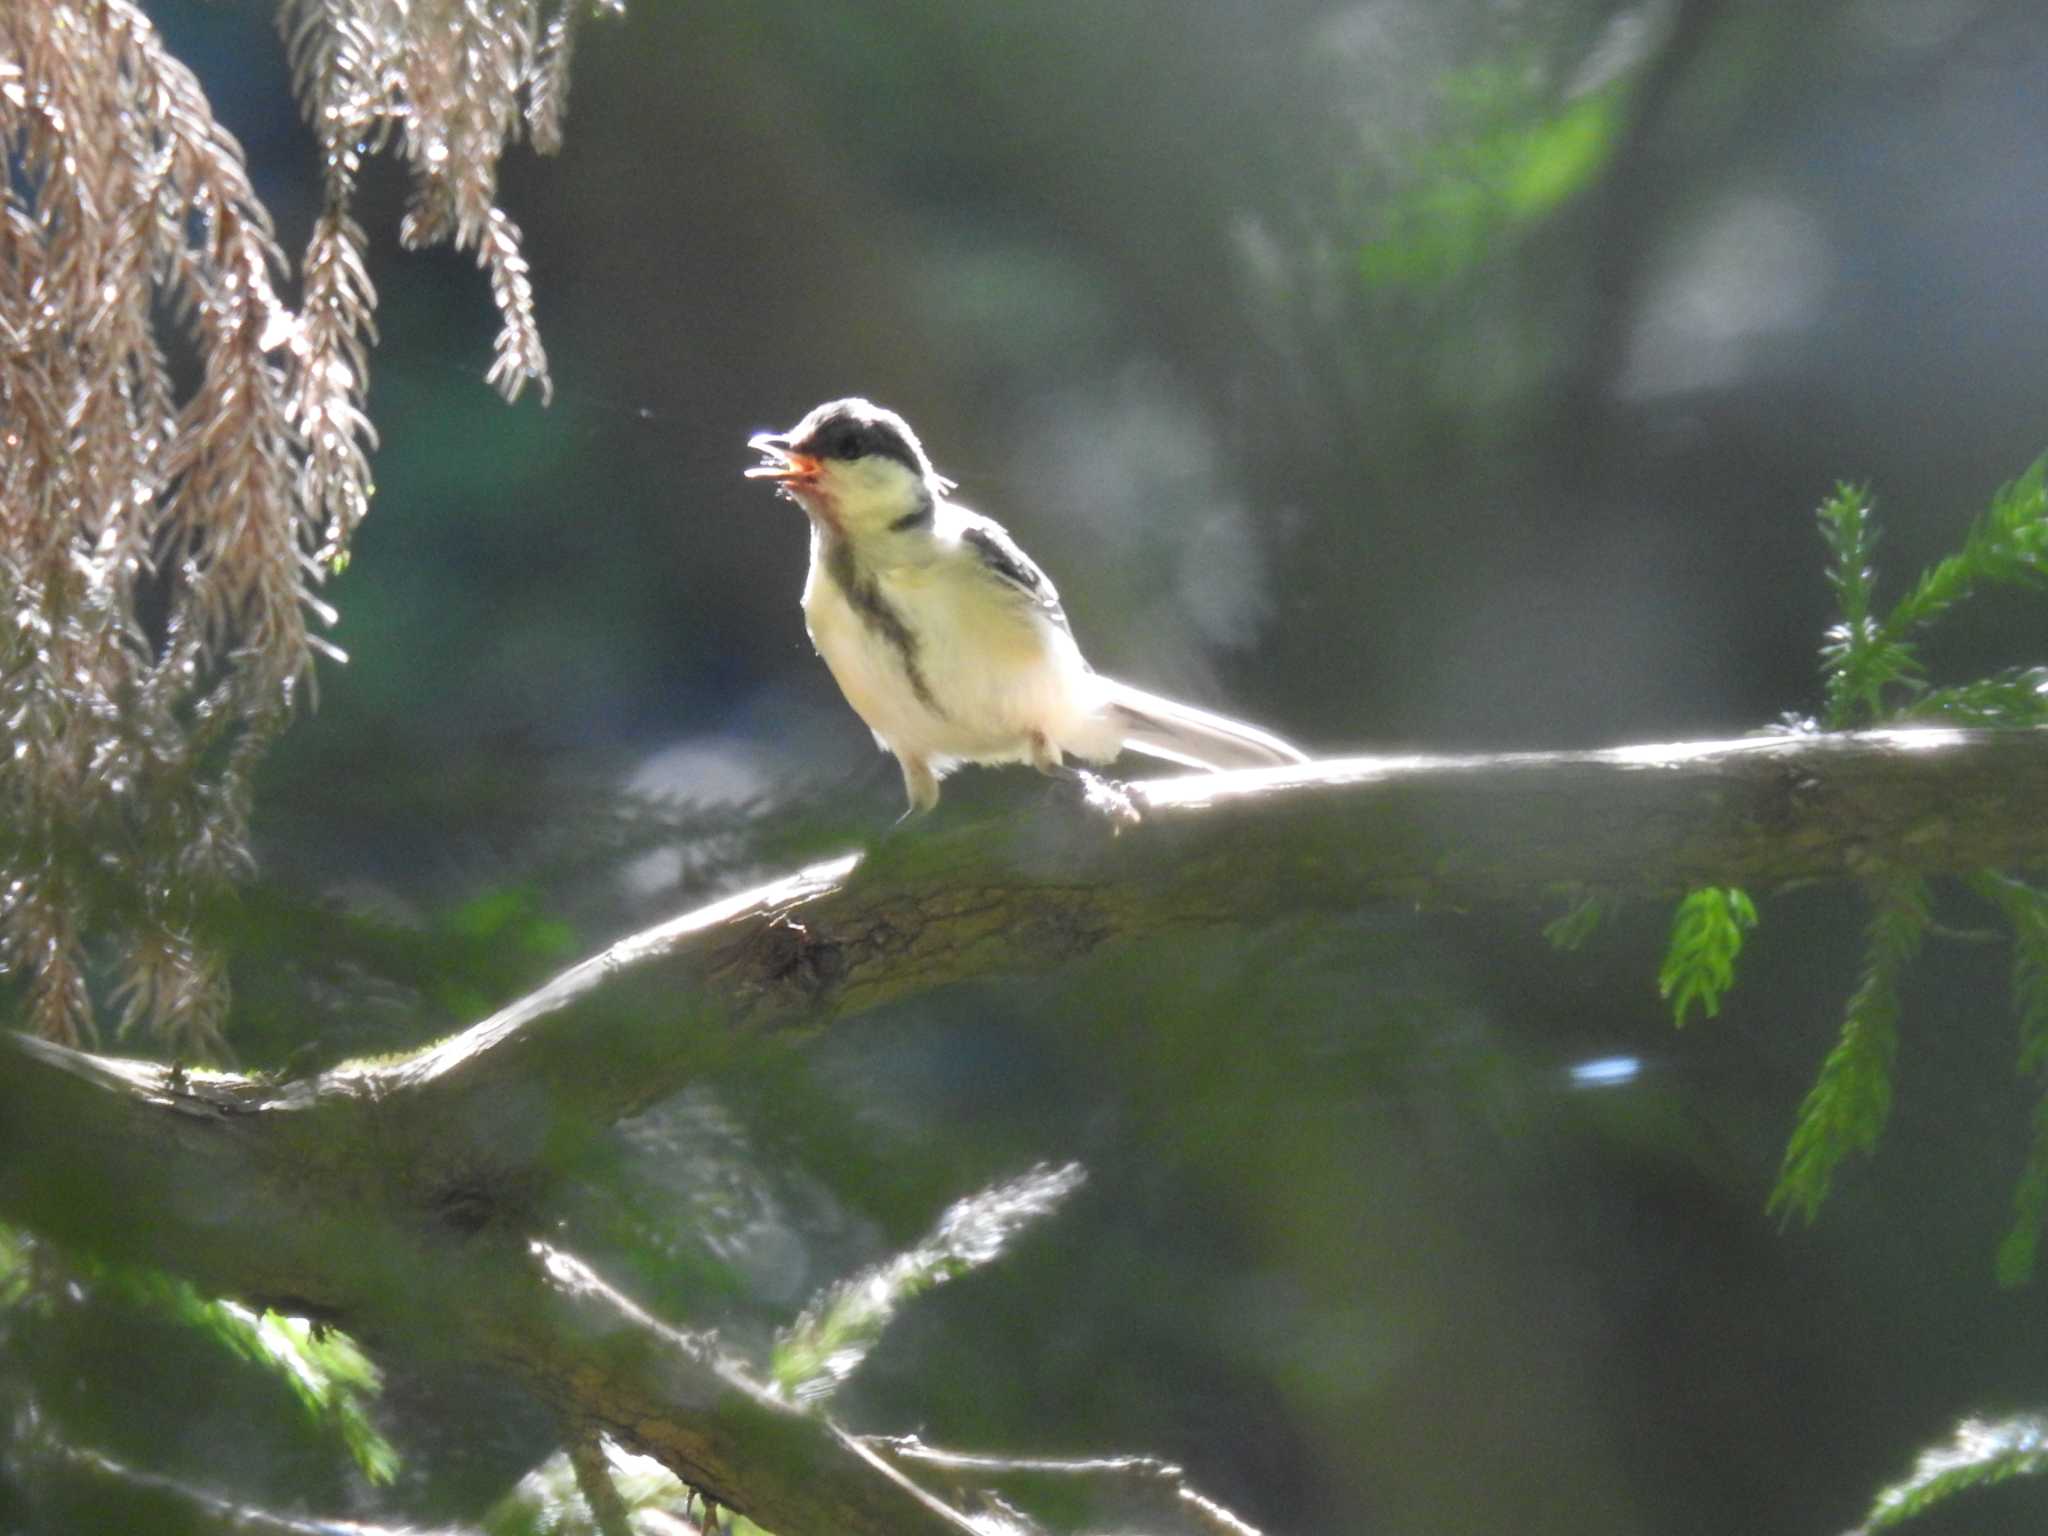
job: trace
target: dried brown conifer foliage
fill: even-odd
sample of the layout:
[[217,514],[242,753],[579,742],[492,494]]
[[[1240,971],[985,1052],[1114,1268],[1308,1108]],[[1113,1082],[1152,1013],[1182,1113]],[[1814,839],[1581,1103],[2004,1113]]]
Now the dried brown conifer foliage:
[[503,321],[490,381],[509,398],[548,379],[517,229],[495,204],[497,157],[522,131],[542,151],[558,146],[573,26],[584,9],[615,9],[617,0],[289,0],[279,16],[301,98],[320,142],[326,199],[309,241],[296,313],[277,291],[289,271],[234,141],[133,0],[0,0],[0,722],[0,971],[20,986],[32,1028],[67,1043],[95,1038],[95,991],[190,1055],[219,1055],[226,994],[221,960],[199,937],[203,910],[245,864],[250,770],[311,680],[319,627],[334,616],[316,594],[368,507],[373,432],[363,410],[375,302],[350,204],[361,157],[389,144],[413,167],[417,191],[400,236],[410,245],[449,240],[479,253]]

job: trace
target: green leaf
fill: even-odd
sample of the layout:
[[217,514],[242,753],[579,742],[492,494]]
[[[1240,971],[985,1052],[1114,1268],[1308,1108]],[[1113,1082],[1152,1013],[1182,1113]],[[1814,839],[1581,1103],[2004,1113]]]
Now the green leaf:
[[780,1389],[794,1400],[815,1404],[831,1394],[865,1359],[902,1302],[995,1259],[1023,1228],[1051,1214],[1082,1183],[1085,1176],[1078,1163],[1055,1168],[1041,1165],[1020,1177],[953,1204],[923,1242],[892,1259],[837,1284],[818,1296],[775,1342],[769,1373]]
[[1509,236],[1548,217],[1593,182],[1609,162],[1622,125],[1626,93],[1620,86],[1597,90],[1560,103],[1546,87],[1542,71],[1533,65],[1487,65],[1449,74],[1438,84],[1442,121],[1434,141],[1412,162],[1406,184],[1382,200],[1382,232],[1360,251],[1360,273],[1370,286],[1424,289],[1445,286],[1475,266]]
[[1907,1477],[1880,1490],[1863,1525],[1849,1536],[1860,1536],[1895,1526],[1967,1489],[1991,1485],[2018,1476],[2037,1475],[2048,1468],[2048,1419],[2029,1413],[1998,1420],[1966,1419],[1959,1424],[1950,1440],[1924,1449]]
[[1544,926],[1543,935],[1556,949],[1574,952],[1587,942],[1607,915],[1610,905],[1606,898],[1596,895],[1581,896],[1565,913]]
[[366,1477],[379,1484],[392,1482],[400,1465],[397,1452],[368,1419],[368,1406],[381,1388],[379,1373],[350,1337],[336,1330],[272,1311],[256,1312],[235,1303],[206,1298],[185,1281],[154,1269],[77,1259],[80,1269],[113,1292],[207,1335],[228,1352],[279,1377],[313,1421],[335,1432]]
[[1738,887],[1705,887],[1688,892],[1676,908],[1671,936],[1658,979],[1660,996],[1672,1003],[1675,1024],[1685,1025],[1695,1004],[1710,1018],[1717,1016],[1721,997],[1733,986],[1735,962],[1741,951],[1744,931],[1756,926],[1758,916],[1751,898]]
[[1960,726],[2012,728],[2048,724],[2048,668],[2012,669],[1965,684],[1924,690],[1896,713],[1896,718],[1910,720],[1936,720]]
[[1511,216],[1520,222],[1542,218],[1589,185],[1603,168],[1610,154],[1618,126],[1618,98],[1612,92],[1596,92],[1579,98],[1554,115],[1529,126],[1516,137],[1502,175],[1504,201]]
[[470,899],[450,912],[443,920],[450,931],[468,938],[480,940],[492,938],[534,920],[540,906],[539,894],[529,886],[507,885],[486,891]]
[[1868,931],[1863,977],[1846,1005],[1842,1031],[1801,1107],[1768,1208],[1785,1217],[1795,1212],[1810,1223],[1827,1194],[1835,1169],[1848,1154],[1873,1150],[1887,1120],[1892,1100],[1892,1072],[1897,1049],[1898,987],[1905,970],[1920,949],[1929,921],[1927,885],[1918,879],[1897,880],[1884,887]]
[[2038,460],[2017,480],[1999,489],[1989,509],[1971,526],[1961,551],[1926,570],[1913,590],[1885,620],[1884,633],[1896,637],[1932,622],[1982,583],[2037,586],[2048,580],[2048,487],[2044,487],[2048,458]]
[[2012,1199],[2012,1221],[1998,1245],[1994,1270],[2000,1286],[2011,1289],[2028,1284],[2034,1276],[2044,1222],[2048,1222],[2048,1095],[2035,1108],[2032,1142]]
[[1826,574],[1836,592],[1838,607],[1845,625],[1859,629],[1869,617],[1875,577],[1871,559],[1877,539],[1867,488],[1842,481],[1816,511],[1823,538],[1834,557]]
[[30,1268],[33,1240],[9,1226],[0,1225],[0,1312],[23,1302],[30,1289]]
[[[2040,1078],[2048,1069],[2048,893],[1996,871],[1985,870],[1970,878],[1971,889],[1998,907],[2012,929],[2014,948],[2012,991],[2019,1018],[2019,1072]],[[1998,1248],[1996,1271],[2001,1286],[2016,1287],[2031,1281],[2048,1212],[2048,1093],[2035,1109],[2032,1143],[2013,1196],[2012,1221]]]
[[[1828,630],[1822,648],[1826,725],[1834,730],[1896,718],[1943,719],[1962,724],[2025,725],[2048,722],[2048,670],[2012,671],[1954,687],[1928,688],[1914,644],[1915,636],[1982,585],[2048,585],[2048,458],[1996,493],[1988,510],[1970,527],[1960,551],[1925,570],[1911,592],[1880,621],[1874,607],[1875,576],[1872,557],[1878,537],[1865,489],[1844,482],[1818,509],[1818,520],[1831,557],[1827,571],[1841,619]],[[1885,692],[1896,687],[1912,695],[1896,709],[1887,709]]]
[[1832,730],[1882,719],[1884,688],[1918,678],[1921,669],[1910,645],[1878,624],[1871,614],[1875,575],[1872,558],[1878,537],[1866,488],[1842,482],[1816,512],[1831,558],[1826,575],[1835,592],[1840,621],[1828,630],[1821,650],[1825,683],[1824,723]]
[[2013,992],[2020,1019],[2021,1050],[2018,1069],[2024,1074],[2038,1074],[2048,1069],[2048,892],[1996,870],[1980,870],[1969,879],[1970,889],[1997,907],[2012,929],[2014,944]]
[[1888,717],[1882,694],[1887,686],[1916,684],[1924,671],[1911,644],[1888,637],[1868,619],[1857,625],[1839,624],[1827,631],[1822,648],[1823,667],[1827,680],[1824,722],[1828,729],[1839,730],[1874,724]]

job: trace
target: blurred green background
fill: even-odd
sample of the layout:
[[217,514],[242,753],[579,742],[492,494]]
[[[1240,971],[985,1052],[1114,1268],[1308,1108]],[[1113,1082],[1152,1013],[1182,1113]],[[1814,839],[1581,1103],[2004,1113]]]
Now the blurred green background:
[[[1829,598],[1811,511],[1841,477],[1874,487],[1894,592],[2048,443],[2048,20],[2031,0],[1573,1],[1074,0],[700,6],[633,0],[581,34],[564,153],[508,157],[502,199],[527,236],[556,398],[505,409],[482,383],[496,322],[468,258],[396,249],[403,174],[380,161],[364,187],[383,337],[373,368],[379,498],[333,597],[348,653],[266,767],[256,824],[266,882],[416,937],[405,996],[342,987],[312,1028],[292,923],[254,928],[236,962],[245,1058],[393,1047],[463,1022],[555,964],[806,848],[879,836],[901,791],[802,634],[802,518],[741,477],[748,434],[850,392],[904,411],[967,502],[1002,519],[1058,581],[1082,643],[1101,669],[1258,720],[1318,751],[1501,750],[1732,735],[1813,707]],[[1815,1228],[1780,1232],[1762,1211],[1785,1136],[1854,980],[1860,912],[1846,891],[1771,899],[1723,1017],[1676,1035],[1653,987],[1665,913],[1628,912],[1584,953],[1552,953],[1535,914],[1389,913],[1110,957],[1063,977],[959,989],[843,1027],[800,1059],[740,1070],[621,1129],[611,1272],[661,1300],[668,1221],[728,1274],[735,1337],[784,1319],[818,1286],[921,1232],[946,1202],[1041,1159],[1084,1163],[1088,1189],[1005,1259],[910,1308],[842,1405],[854,1424],[981,1450],[1164,1454],[1263,1530],[1297,1533],[1833,1533],[1962,1414],[2048,1400],[2042,1291],[1999,1292],[1991,1263],[2033,1106],[2013,1074],[2002,948],[1936,943],[1910,980],[1896,1117],[1878,1157],[1853,1167]],[[376,1493],[295,1442],[251,1440],[255,1408],[184,1405],[168,1379],[107,1393],[90,1331],[45,1362],[93,1381],[93,1429],[163,1463],[168,1423],[194,1476],[365,1518],[467,1519],[550,1442],[510,1399],[482,1432],[465,1385],[399,1371],[384,1404],[407,1471]],[[311,222],[318,179],[264,6],[147,0],[243,145],[290,250]],[[2044,607],[2001,597],[1944,630],[1929,660],[1959,674],[2043,657]],[[2048,1497],[2017,1484],[1925,1521],[1927,1530],[2039,1530]],[[622,792],[674,798],[682,824],[657,838],[612,806]],[[744,805],[784,834],[720,841]],[[1042,795],[1022,772],[971,793]]]

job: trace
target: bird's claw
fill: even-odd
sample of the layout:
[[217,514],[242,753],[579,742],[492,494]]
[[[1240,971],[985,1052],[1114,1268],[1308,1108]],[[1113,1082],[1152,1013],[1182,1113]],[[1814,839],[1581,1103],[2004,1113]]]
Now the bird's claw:
[[1125,785],[1118,781],[1080,769],[1074,769],[1072,782],[1079,789],[1084,805],[1111,821],[1113,833],[1121,832],[1125,827],[1141,824],[1142,816]]

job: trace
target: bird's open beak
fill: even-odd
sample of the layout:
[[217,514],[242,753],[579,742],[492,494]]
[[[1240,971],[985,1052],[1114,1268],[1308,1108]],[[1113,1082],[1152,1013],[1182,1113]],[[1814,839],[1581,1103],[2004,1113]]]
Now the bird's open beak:
[[749,446],[763,455],[763,462],[746,470],[745,476],[751,478],[767,478],[785,482],[814,480],[820,472],[821,462],[813,456],[795,452],[786,435],[764,432],[749,438]]

